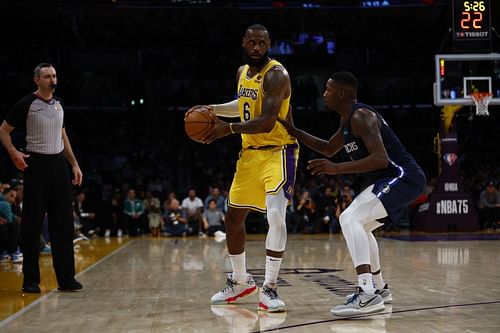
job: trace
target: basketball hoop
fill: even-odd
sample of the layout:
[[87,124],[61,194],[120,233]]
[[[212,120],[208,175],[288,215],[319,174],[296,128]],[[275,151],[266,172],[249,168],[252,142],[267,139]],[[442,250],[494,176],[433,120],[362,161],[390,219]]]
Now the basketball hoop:
[[493,95],[492,93],[482,92],[475,92],[471,94],[473,100],[476,106],[476,115],[483,116],[489,116],[488,107],[488,105]]

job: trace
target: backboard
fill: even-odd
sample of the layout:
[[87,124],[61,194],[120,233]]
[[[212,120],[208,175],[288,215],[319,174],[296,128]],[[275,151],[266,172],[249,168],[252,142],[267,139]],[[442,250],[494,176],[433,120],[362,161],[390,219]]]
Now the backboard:
[[435,69],[436,80],[434,84],[434,105],[441,106],[450,104],[457,105],[475,105],[470,93],[477,92],[488,92],[494,94],[489,105],[500,105],[500,54],[495,53],[483,54],[439,54],[435,56]]

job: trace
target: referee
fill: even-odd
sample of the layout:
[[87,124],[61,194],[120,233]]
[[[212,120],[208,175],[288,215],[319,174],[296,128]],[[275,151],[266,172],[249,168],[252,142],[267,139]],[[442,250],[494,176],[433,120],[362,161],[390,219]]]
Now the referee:
[[[82,174],[65,131],[64,122],[64,112],[62,100],[52,94],[57,86],[56,69],[50,63],[40,63],[34,70],[34,81],[38,88],[36,92],[30,94],[19,100],[9,112],[0,126],[0,139],[16,167],[24,172],[24,192],[21,231],[21,242],[24,254],[23,271],[24,278],[22,291],[26,293],[40,293],[39,241],[45,214],[48,218],[54,268],[58,284],[58,289],[62,291],[76,291],[82,289],[82,285],[74,279],[75,269],[73,245],[73,232],[74,228],[72,206],[72,191],[71,184],[80,185],[82,181]],[[26,133],[26,147],[25,152],[18,151],[12,143],[10,132],[15,128],[23,128]],[[73,176],[71,180],[66,159],[71,164]]]

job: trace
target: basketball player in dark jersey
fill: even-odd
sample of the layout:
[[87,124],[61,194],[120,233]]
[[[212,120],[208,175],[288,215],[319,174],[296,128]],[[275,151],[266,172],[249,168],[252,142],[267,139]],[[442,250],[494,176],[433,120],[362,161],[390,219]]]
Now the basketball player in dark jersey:
[[291,120],[278,119],[293,136],[310,148],[330,158],[343,148],[351,160],[341,163],[334,163],[325,158],[308,161],[308,168],[312,174],[362,174],[370,179],[371,185],[361,192],[340,216],[340,222],[346,243],[358,275],[359,291],[346,297],[345,304],[331,308],[331,313],[338,316],[349,316],[361,314],[379,312],[385,309],[384,303],[392,303],[392,295],[381,274],[378,246],[372,231],[382,225],[381,220],[394,219],[423,191],[426,180],[424,173],[414,159],[407,151],[382,117],[372,107],[357,102],[357,78],[349,72],[337,72],[329,78],[323,96],[327,109],[334,110],[341,116],[340,127],[332,137],[326,141],[311,135],[295,127]]

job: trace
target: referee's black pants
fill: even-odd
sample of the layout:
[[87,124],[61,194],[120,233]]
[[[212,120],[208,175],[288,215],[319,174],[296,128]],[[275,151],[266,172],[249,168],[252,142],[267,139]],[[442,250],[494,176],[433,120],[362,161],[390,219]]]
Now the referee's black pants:
[[75,273],[73,242],[74,225],[73,218],[71,180],[67,160],[62,153],[55,155],[47,155],[28,153],[30,157],[26,159],[28,166],[24,172],[24,191],[21,230],[21,239],[24,257],[23,265],[24,285],[36,283],[40,283],[39,257],[40,245],[40,235],[45,214],[47,214],[50,239],[51,243],[53,264],[59,287],[67,286],[73,282]]

